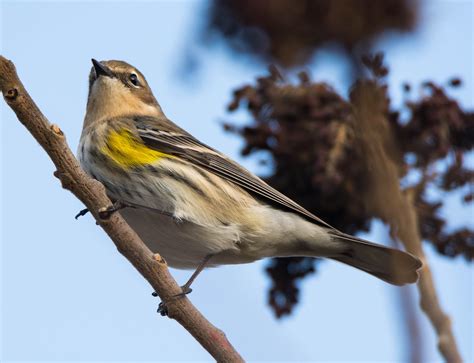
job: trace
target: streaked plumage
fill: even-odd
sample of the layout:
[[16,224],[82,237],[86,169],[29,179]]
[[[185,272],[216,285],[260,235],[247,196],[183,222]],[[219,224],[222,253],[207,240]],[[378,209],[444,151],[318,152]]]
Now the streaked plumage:
[[[91,73],[88,106],[79,148],[79,160],[86,171],[104,184],[111,198],[135,206],[119,211],[152,250],[160,253],[171,266],[179,268],[196,268],[206,256],[212,255],[209,265],[245,263],[267,257],[286,256],[308,256],[327,257],[349,264],[394,284],[402,284],[416,281],[420,261],[407,253],[370,243],[341,233],[222,154],[202,143],[166,118],[151,92],[142,74],[125,62],[109,61],[96,66],[103,75],[98,77],[93,69]],[[138,86],[128,80],[134,74]]]

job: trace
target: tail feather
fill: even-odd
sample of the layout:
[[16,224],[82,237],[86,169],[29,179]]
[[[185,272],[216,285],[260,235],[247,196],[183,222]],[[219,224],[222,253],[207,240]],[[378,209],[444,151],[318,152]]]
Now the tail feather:
[[337,256],[331,256],[331,258],[359,269],[387,282],[396,285],[403,285],[416,282],[418,278],[418,271],[422,266],[421,261],[416,257],[406,252],[376,244],[351,236],[339,232],[331,234],[332,238],[344,245],[344,249]]

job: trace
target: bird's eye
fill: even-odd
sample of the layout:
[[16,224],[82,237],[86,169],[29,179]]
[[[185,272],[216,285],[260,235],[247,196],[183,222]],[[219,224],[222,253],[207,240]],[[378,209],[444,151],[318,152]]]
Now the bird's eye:
[[132,73],[131,73],[129,77],[130,82],[136,87],[139,87],[139,83],[138,76],[136,74]]

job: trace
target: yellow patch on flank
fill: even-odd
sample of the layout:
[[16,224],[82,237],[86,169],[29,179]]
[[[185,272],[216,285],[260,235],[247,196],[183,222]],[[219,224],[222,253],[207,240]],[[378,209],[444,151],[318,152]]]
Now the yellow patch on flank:
[[174,156],[151,149],[138,140],[135,136],[126,129],[121,129],[123,130],[110,132],[107,138],[106,144],[103,146],[101,151],[121,167],[132,167],[148,165],[153,163],[164,157],[171,158]]

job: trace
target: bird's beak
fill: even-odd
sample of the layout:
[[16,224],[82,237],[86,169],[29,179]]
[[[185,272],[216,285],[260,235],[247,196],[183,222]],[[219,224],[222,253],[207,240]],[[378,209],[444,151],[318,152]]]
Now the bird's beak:
[[92,61],[95,71],[96,75],[96,79],[97,78],[101,76],[105,76],[113,78],[115,76],[114,75],[111,70],[100,62],[94,59],[92,59]]

